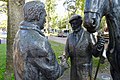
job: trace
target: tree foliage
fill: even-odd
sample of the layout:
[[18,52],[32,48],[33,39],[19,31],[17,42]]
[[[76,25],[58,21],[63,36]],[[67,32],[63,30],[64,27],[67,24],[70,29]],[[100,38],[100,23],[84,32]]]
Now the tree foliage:
[[1,1],[0,2],[0,13],[6,13],[7,15],[7,2]]
[[103,17],[100,24],[100,30],[101,28],[103,32],[106,27],[106,19],[107,18]]
[[76,0],[76,6],[77,10],[76,13],[79,14],[83,15],[84,10],[84,6],[85,0]]
[[0,0],[1,1],[8,2],[8,0]]
[[[56,17],[54,11],[55,13],[56,0],[46,0],[45,4],[46,6],[47,18],[46,16],[47,21],[46,19],[46,26],[49,34],[50,27],[51,28],[52,24],[54,24],[55,23],[53,23],[55,19]],[[50,23],[51,23],[52,23],[51,25]]]
[[0,28],[7,28],[7,20],[3,20],[0,24]]
[[51,24],[52,29],[53,28],[57,28],[58,16],[56,15],[52,15]]

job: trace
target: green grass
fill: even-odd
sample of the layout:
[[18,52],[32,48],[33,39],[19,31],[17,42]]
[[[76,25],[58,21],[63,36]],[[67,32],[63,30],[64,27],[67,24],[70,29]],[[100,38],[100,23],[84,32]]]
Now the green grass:
[[54,52],[58,61],[59,61],[58,57],[62,55],[64,52],[65,45],[63,44],[58,43],[53,41],[49,41]]
[[4,44],[0,44],[0,80],[4,80],[4,74],[6,66],[6,45]]

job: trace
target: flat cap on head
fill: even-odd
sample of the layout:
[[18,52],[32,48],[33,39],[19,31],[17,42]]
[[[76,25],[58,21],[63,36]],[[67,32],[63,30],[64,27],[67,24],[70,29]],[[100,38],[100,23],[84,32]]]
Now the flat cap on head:
[[76,14],[74,15],[70,18],[69,23],[70,23],[74,20],[82,20],[82,17],[79,15]]

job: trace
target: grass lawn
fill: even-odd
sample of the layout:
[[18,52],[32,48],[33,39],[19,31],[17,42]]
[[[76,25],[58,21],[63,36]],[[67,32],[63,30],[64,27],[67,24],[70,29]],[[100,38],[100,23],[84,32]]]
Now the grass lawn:
[[[0,80],[4,80],[4,76],[3,78],[4,75],[5,69],[6,63],[5,65],[6,59],[6,45],[4,44],[0,44]],[[54,50],[57,60],[59,61],[58,56],[62,55],[63,54],[65,45],[63,44],[58,43],[53,41],[50,41],[52,49]],[[105,64],[101,64],[100,67],[99,72],[104,72],[107,73],[105,72],[109,73],[109,65],[107,60],[105,60]],[[93,58],[93,73],[94,75],[98,62],[98,58]],[[13,78],[12,80],[14,80]],[[61,80],[62,80],[62,79],[61,78]]]
[[6,45],[4,44],[0,44],[0,80],[4,80],[4,75],[6,63]]
[[49,41],[54,52],[58,61],[59,61],[58,57],[64,53],[64,51],[65,45],[63,44],[58,43],[53,41]]

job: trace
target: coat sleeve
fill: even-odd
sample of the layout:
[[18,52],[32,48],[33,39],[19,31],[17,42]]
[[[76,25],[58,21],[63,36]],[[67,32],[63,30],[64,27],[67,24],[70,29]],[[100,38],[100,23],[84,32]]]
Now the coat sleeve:
[[[38,72],[39,70],[42,74],[43,75],[49,80],[55,80],[60,77],[63,73],[65,69],[63,65],[59,65],[56,59],[56,57],[54,53],[51,48],[50,44],[47,42],[47,46],[46,44],[44,48],[41,47],[41,45],[37,47],[34,46],[33,49],[31,49],[29,54],[32,54],[28,56],[28,63],[29,61],[31,65],[32,64],[34,67],[38,68]],[[33,55],[32,56],[32,57],[29,56]]]
[[[90,50],[91,50],[91,52],[94,57],[99,57],[103,50],[99,50],[99,46],[97,46],[101,44],[101,42],[99,40],[94,44],[92,43],[92,38],[91,37],[89,41],[90,41],[91,49]],[[102,47],[100,47],[101,49],[104,49],[103,45]],[[103,47],[103,48],[102,47]]]
[[49,80],[55,80],[61,76],[62,76],[62,75],[64,71],[64,69],[62,65],[59,65],[55,57],[56,56],[52,56],[52,59],[50,59],[50,57],[39,58],[38,60],[38,58],[34,59],[35,66],[37,66],[43,75]]
[[65,53],[64,54],[66,58],[67,61],[70,55],[69,42],[69,38],[67,38],[65,48]]

